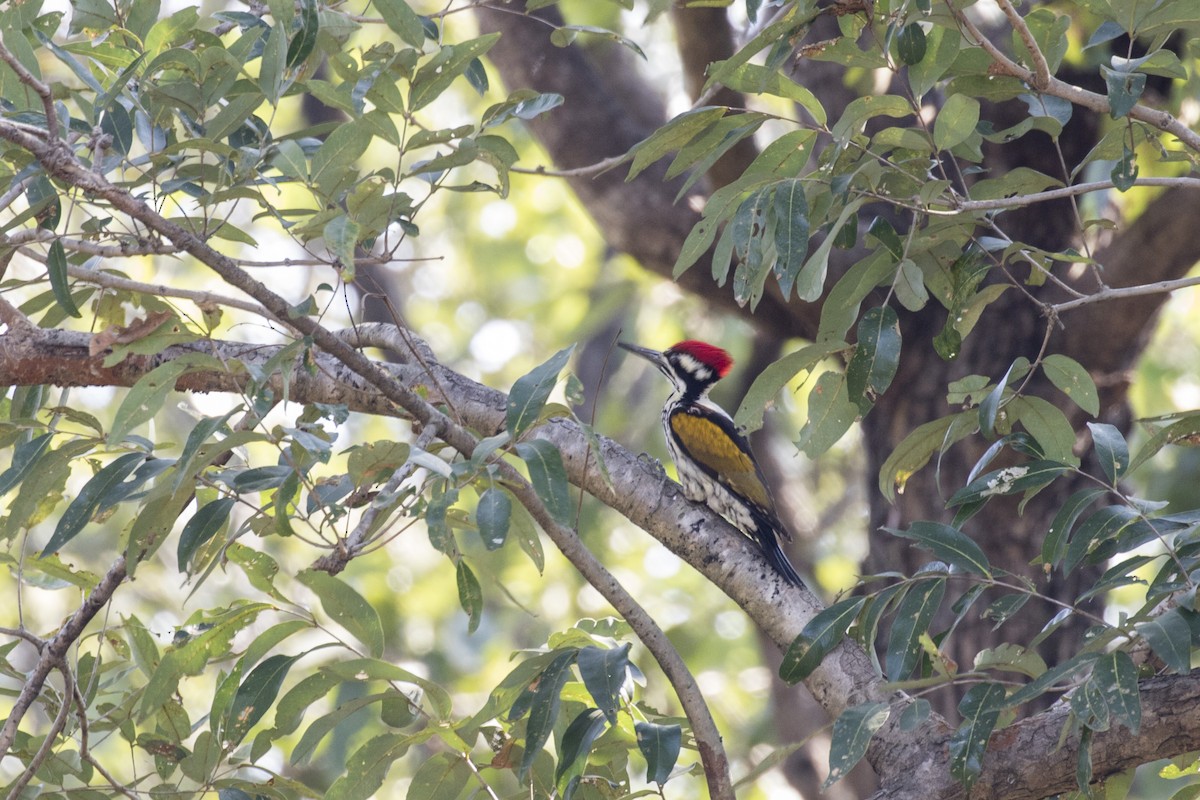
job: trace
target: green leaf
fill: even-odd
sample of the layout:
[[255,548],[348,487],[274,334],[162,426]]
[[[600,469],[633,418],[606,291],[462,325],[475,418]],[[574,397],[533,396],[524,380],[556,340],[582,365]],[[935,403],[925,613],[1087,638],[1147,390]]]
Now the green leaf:
[[54,435],[53,433],[45,433],[14,447],[10,467],[0,474],[0,496],[6,493],[21,482],[30,472],[48,450]]
[[764,411],[774,402],[774,398],[785,385],[801,372],[810,371],[823,360],[833,354],[848,347],[843,341],[825,341],[807,346],[785,356],[771,364],[756,377],[744,397],[734,417],[735,426],[751,432],[762,427]]
[[458,797],[471,778],[473,771],[463,754],[447,752],[437,752],[423,761],[413,775],[408,789],[407,800],[439,800]]
[[884,393],[890,385],[897,371],[901,349],[901,336],[898,317],[890,305],[869,309],[863,316],[857,328],[858,344],[846,370],[846,382],[850,399],[864,412],[869,409],[875,397]]
[[604,649],[592,646],[581,648],[578,653],[577,664],[585,687],[604,716],[615,726],[617,713],[620,707],[621,692],[628,679],[630,667],[629,656],[631,645],[627,643],[622,646]]
[[519,443],[516,447],[517,454],[525,463],[529,472],[531,482],[539,497],[555,520],[566,526],[570,526],[574,519],[574,508],[570,500],[568,481],[559,451],[551,442],[541,439],[534,439],[530,441]]
[[861,596],[846,598],[834,603],[814,616],[790,645],[784,654],[779,670],[780,677],[790,685],[806,679],[820,664],[823,659],[843,640],[850,625],[857,616],[867,599]]
[[468,41],[451,45],[444,45],[434,57],[419,68],[410,83],[409,105],[411,111],[415,111],[429,104],[443,93],[457,77],[467,69],[473,61],[487,52],[500,38],[500,33],[492,33]]
[[572,774],[581,774],[586,764],[588,754],[595,739],[603,733],[607,726],[606,716],[600,709],[590,708],[583,711],[573,720],[564,732],[561,741],[559,762],[555,775],[555,782],[561,789],[564,783],[563,778]]
[[986,438],[993,439],[995,432],[995,424],[1002,397],[1010,376],[1017,365],[1016,360],[1010,366],[1002,378],[980,404],[979,409],[979,428]]
[[1005,703],[1006,692],[1003,686],[997,683],[982,683],[971,686],[957,707],[963,720],[952,736],[949,743],[951,773],[969,792],[982,770],[982,762],[988,741]]
[[208,366],[223,370],[224,366],[211,357],[198,354],[187,354],[162,364],[143,376],[129,390],[116,411],[107,439],[112,444],[119,444],[136,427],[152,419],[163,406],[168,395],[174,390],[176,381],[186,373],[196,368]]
[[955,528],[942,523],[926,521],[916,521],[906,530],[884,528],[889,532],[902,537],[912,539],[922,548],[930,551],[939,559],[968,572],[991,578],[990,564],[982,549],[966,534]]
[[1099,401],[1096,386],[1087,370],[1072,358],[1058,354],[1051,354],[1042,361],[1042,370],[1053,385],[1069,397],[1082,409],[1092,416],[1099,414]]
[[371,132],[364,126],[351,123],[336,127],[312,157],[310,174],[312,184],[328,195],[334,187],[344,180],[348,174],[356,174],[355,163],[364,153],[372,140]]
[[894,94],[860,96],[847,105],[842,116],[832,128],[830,133],[837,142],[847,143],[854,136],[861,133],[866,122],[877,116],[883,115],[895,118],[910,116],[913,112],[911,105],[905,98]]
[[1129,655],[1121,651],[1112,651],[1102,656],[1095,664],[1090,682],[1095,684],[1112,715],[1126,726],[1130,734],[1136,736],[1140,729],[1141,709],[1137,669]]
[[187,572],[189,562],[197,550],[214,536],[227,522],[230,512],[237,501],[231,497],[222,497],[201,507],[184,526],[177,547],[177,564],[180,572]]
[[223,728],[223,734],[230,747],[236,746],[262,717],[274,702],[289,670],[301,656],[273,655],[257,665],[240,685],[226,714],[227,723]]
[[678,150],[725,116],[727,109],[720,107],[705,106],[685,112],[677,116],[655,131],[651,136],[634,146],[630,152],[633,157],[626,179],[631,180],[653,163],[670,153]]
[[897,492],[902,493],[912,475],[927,464],[934,452],[943,451],[958,441],[974,432],[977,415],[974,411],[965,411],[920,425],[905,437],[887,458],[881,468],[878,481],[880,490],[889,502],[894,502]]
[[844,207],[836,220],[829,229],[824,239],[805,264],[798,275],[796,286],[797,297],[804,302],[814,302],[821,298],[828,270],[828,262],[831,250],[837,240],[839,234],[864,203],[866,198],[859,197],[853,200]]
[[274,106],[279,100],[283,85],[287,59],[287,36],[282,24],[278,23],[270,29],[261,57],[261,63],[257,85],[267,101]]
[[1104,65],[1100,65],[1100,70],[1105,79],[1110,109],[1110,115],[1112,119],[1119,119],[1126,116],[1134,108],[1144,92],[1147,80],[1147,74],[1136,72],[1128,72],[1109,68]]
[[323,609],[333,620],[342,626],[367,647],[370,654],[377,658],[382,655],[384,647],[384,637],[382,625],[378,613],[355,589],[345,582],[327,573],[309,569],[301,572],[296,576],[297,580],[315,593],[320,601]]
[[1191,668],[1191,628],[1182,608],[1172,608],[1147,622],[1141,624],[1136,627],[1137,633],[1146,640],[1154,652],[1166,665],[1172,671],[1178,674],[1186,674]]
[[47,264],[51,288],[56,301],[66,314],[79,319],[82,316],[71,295],[68,283],[68,266],[64,248],[60,240],[56,238],[49,246],[47,256]]
[[572,649],[561,653],[548,665],[537,680],[532,692],[529,719],[526,727],[525,748],[519,773],[519,780],[524,781],[534,761],[548,740],[557,721],[559,711],[561,690],[570,676],[570,668],[576,657],[576,651]]
[[120,490],[122,483],[137,467],[146,461],[146,455],[142,453],[130,453],[119,457],[99,471],[87,482],[60,517],[53,534],[41,553],[42,558],[60,549],[80,532],[90,521],[98,506],[116,491]]
[[[985,648],[976,655],[974,662],[974,670],[999,670],[1017,672],[1035,679],[1047,671],[1047,664],[1037,652],[1011,643],[1005,643],[993,648]],[[1009,597],[1028,598],[1028,595],[1009,595]],[[991,618],[986,611],[984,617]]]
[[418,49],[423,46],[425,39],[424,29],[420,17],[413,11],[405,0],[374,0],[376,6],[388,27],[399,36],[406,43]]
[[639,722],[634,725],[639,749],[647,762],[647,782],[652,782],[662,786],[668,779],[677,761],[681,744],[681,727],[677,725],[666,725],[648,722]]
[[1074,429],[1062,411],[1045,399],[1035,396],[1014,397],[1007,407],[1013,421],[1018,422],[1036,439],[1047,459],[1068,465],[1076,465],[1080,462],[1073,454],[1075,435]]
[[922,649],[919,640],[925,633],[944,596],[946,579],[942,577],[917,581],[900,602],[889,636],[885,668],[887,676],[893,681],[901,681],[907,679],[917,663]]
[[508,533],[512,510],[512,501],[503,489],[496,487],[490,487],[480,496],[475,513],[476,523],[485,547],[489,550],[495,550],[503,546]]
[[300,16],[300,29],[294,36],[289,45],[286,58],[286,68],[291,69],[297,67],[305,61],[312,52],[316,43],[320,28],[318,8],[315,0],[300,0],[299,4]]
[[546,361],[515,381],[509,394],[506,409],[506,428],[515,440],[537,420],[574,348],[573,345],[561,350]]
[[349,283],[354,281],[356,264],[355,251],[361,231],[361,226],[348,217],[339,215],[324,225],[323,236],[326,246],[335,261],[334,265],[338,270],[342,280]]
[[915,21],[909,23],[902,28],[896,38],[897,52],[901,61],[908,66],[915,65],[924,59],[927,49],[926,35],[920,23]]
[[335,780],[324,795],[324,800],[368,800],[380,789],[392,765],[409,750],[410,737],[402,734],[383,734],[368,741],[352,753],[346,762],[346,772]]
[[408,683],[420,688],[432,708],[433,716],[438,719],[445,719],[451,714],[452,701],[448,692],[438,684],[391,663],[376,658],[359,658],[328,664],[320,668],[323,672],[334,675],[345,681],[378,680],[392,682]]
[[1108,491],[1104,488],[1094,487],[1080,490],[1072,494],[1060,508],[1051,524],[1046,537],[1043,542],[1041,560],[1042,564],[1051,566],[1059,563],[1066,554],[1068,541],[1072,530],[1079,517],[1096,499]]
[[829,371],[819,377],[809,396],[809,418],[800,433],[796,446],[811,458],[815,458],[827,450],[842,437],[858,417],[859,408],[849,399],[845,374]]
[[962,506],[997,496],[1004,496],[1043,487],[1065,473],[1068,468],[1057,461],[1038,460],[989,472],[977,478],[969,484],[956,492],[945,504],[949,507]]
[[848,708],[842,712],[834,722],[830,745],[830,769],[829,774],[822,786],[823,791],[847,774],[864,756],[873,734],[883,726],[891,713],[887,704],[882,702],[868,702]]
[[483,601],[482,590],[478,580],[465,561],[460,559],[456,565],[456,582],[460,603],[463,609],[468,615],[468,633],[472,633],[477,629],[480,622],[483,609]]
[[1102,469],[1111,484],[1115,484],[1124,474],[1129,465],[1129,455],[1128,446],[1122,434],[1116,427],[1109,424],[1088,422],[1087,426],[1091,432],[1096,454]]
[[948,98],[936,117],[934,127],[934,143],[939,150],[948,150],[963,142],[974,132],[980,116],[980,105],[978,100],[965,94],[953,94]]
[[774,192],[774,200],[771,211],[774,217],[774,242],[776,250],[776,260],[774,271],[785,299],[790,293],[794,280],[802,267],[807,253],[809,236],[808,204],[802,181],[798,179],[789,179],[776,186]]

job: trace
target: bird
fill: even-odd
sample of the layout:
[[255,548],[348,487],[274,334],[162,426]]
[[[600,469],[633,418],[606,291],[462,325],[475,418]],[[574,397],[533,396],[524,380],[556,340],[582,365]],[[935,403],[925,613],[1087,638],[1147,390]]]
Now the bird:
[[729,414],[709,399],[708,394],[715,383],[727,375],[733,364],[733,358],[720,347],[697,340],[684,340],[661,352],[626,342],[619,342],[620,347],[652,363],[674,386],[662,410],[662,423],[668,449],[676,466],[685,497],[694,502],[702,502],[726,519],[755,542],[776,571],[789,583],[800,586],[804,583],[781,548],[780,540],[792,541],[792,536],[779,518],[769,487],[746,438],[738,430]]

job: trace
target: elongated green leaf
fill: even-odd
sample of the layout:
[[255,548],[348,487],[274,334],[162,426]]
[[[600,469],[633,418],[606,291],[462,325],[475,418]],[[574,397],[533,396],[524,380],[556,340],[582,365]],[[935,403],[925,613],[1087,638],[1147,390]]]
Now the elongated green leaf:
[[671,120],[657,130],[649,137],[636,145],[631,151],[633,158],[626,180],[631,180],[651,164],[670,153],[678,150],[710,126],[725,116],[727,110],[723,107],[707,106],[687,111]]
[[230,512],[237,501],[231,497],[224,497],[206,504],[198,510],[185,525],[180,537],[177,548],[177,564],[180,572],[187,572],[189,562],[197,550],[214,536],[227,522]]
[[616,716],[620,706],[621,692],[628,679],[630,665],[629,660],[630,644],[627,643],[619,647],[604,649],[592,646],[581,648],[578,654],[577,663],[584,685],[600,710],[612,724],[616,724]]
[[1010,467],[986,473],[956,492],[947,502],[948,507],[960,506],[995,496],[1010,495],[1046,485],[1066,472],[1068,468],[1057,461],[1037,460],[1022,465]]
[[834,603],[817,614],[804,628],[786,650],[779,669],[779,676],[791,685],[807,678],[819,665],[826,655],[842,641],[850,625],[857,616],[868,598],[859,596],[847,598]]
[[324,794],[324,800],[368,800],[380,789],[392,765],[407,752],[410,746],[410,736],[398,734],[383,734],[368,741],[352,753],[346,763],[346,772],[337,779]]
[[1129,465],[1129,453],[1128,446],[1122,434],[1116,427],[1109,424],[1088,422],[1087,425],[1091,433],[1097,457],[1104,472],[1110,483],[1114,483],[1122,477]]
[[60,239],[55,239],[49,246],[47,256],[47,263],[50,285],[56,301],[61,308],[69,315],[80,319],[81,315],[71,295],[68,283],[68,266],[65,251]]
[[1035,396],[1015,397],[1007,407],[1012,419],[1019,422],[1037,440],[1046,458],[1063,464],[1076,465],[1080,462],[1072,453],[1075,440],[1074,429],[1062,411],[1045,399]]
[[884,528],[895,535],[915,540],[919,546],[930,551],[939,559],[968,572],[972,572],[985,577],[991,578],[990,564],[982,549],[969,536],[957,529],[942,523],[926,521],[913,522],[908,530]]
[[452,703],[451,698],[447,691],[440,685],[391,663],[376,658],[361,658],[329,664],[321,667],[322,671],[348,681],[377,680],[408,683],[420,688],[426,701],[430,704],[433,715],[440,720],[450,715]]
[[444,45],[434,57],[419,68],[411,81],[409,99],[410,110],[415,111],[427,105],[441,95],[459,75],[463,74],[473,61],[486,53],[500,38],[500,33],[491,33],[471,40],[451,45]]
[[946,578],[941,577],[916,582],[901,601],[898,606],[889,636],[885,668],[888,676],[892,681],[905,680],[916,665],[921,652],[920,636],[925,633],[944,596]]
[[[1186,674],[1191,668],[1191,628],[1182,608],[1172,608],[1149,621],[1137,626],[1137,633],[1147,641],[1155,654],[1159,656],[1169,669],[1178,674]],[[1192,615],[1196,612],[1185,612]]]
[[1111,714],[1128,728],[1130,734],[1136,736],[1140,729],[1141,709],[1137,670],[1132,660],[1127,653],[1120,651],[1112,651],[1102,656],[1095,664],[1090,682],[1095,684],[1104,699]]
[[480,622],[483,609],[483,601],[482,590],[478,580],[466,562],[460,559],[456,565],[456,582],[460,603],[463,609],[468,615],[468,633],[472,633],[477,629]]
[[425,38],[423,26],[419,17],[404,0],[374,0],[375,4],[388,27],[399,36],[406,43],[417,48],[422,47]]
[[646,722],[639,722],[634,725],[639,749],[647,761],[647,782],[652,782],[662,786],[667,780],[677,761],[681,743],[681,729],[679,725],[668,725]]
[[519,779],[524,781],[534,761],[550,737],[558,717],[562,687],[570,676],[570,668],[576,657],[577,652],[573,649],[559,654],[542,673],[532,692],[529,718],[526,729],[525,750],[519,772]]
[[774,271],[784,297],[786,299],[807,255],[809,235],[809,208],[803,184],[799,179],[788,179],[775,187],[771,212],[774,218],[774,241],[776,252]]
[[515,381],[510,391],[506,408],[506,427],[511,436],[515,439],[536,421],[569,358],[574,349],[573,345],[560,351],[543,363]]
[[1095,383],[1086,369],[1072,358],[1058,354],[1051,354],[1042,361],[1042,370],[1053,385],[1069,397],[1082,409],[1093,416],[1099,414],[1099,399]]
[[774,401],[775,397],[782,388],[799,373],[812,370],[819,363],[833,354],[849,346],[843,341],[828,341],[807,346],[785,356],[770,365],[757,376],[746,393],[734,417],[735,425],[747,431],[753,431],[762,427],[763,413]]
[[979,426],[982,433],[989,439],[994,436],[996,418],[1004,391],[1007,386],[1009,378],[1016,366],[1015,361],[1006,372],[1004,376],[979,405]]
[[383,628],[378,613],[355,589],[345,582],[324,572],[313,570],[305,570],[296,576],[298,581],[313,591],[318,597],[325,612],[360,641],[366,645],[370,654],[377,658],[382,655],[384,644]]
[[47,452],[54,435],[53,433],[46,433],[33,438],[27,442],[18,445],[14,448],[10,465],[0,476],[0,495],[4,494],[19,484],[37,464],[39,459]]
[[897,371],[901,349],[901,337],[898,316],[889,305],[868,310],[863,316],[857,328],[858,340],[855,352],[846,369],[846,380],[850,399],[862,410],[869,409],[874,397],[883,394],[890,385]]
[[141,378],[129,390],[117,410],[107,438],[110,443],[118,444],[136,427],[150,420],[162,407],[168,395],[174,390],[175,382],[184,374],[195,367],[214,366],[219,370],[224,369],[218,360],[197,354],[189,354],[168,361],[152,370]]
[[1042,564],[1057,565],[1066,554],[1068,540],[1072,530],[1079,517],[1095,499],[1106,493],[1106,489],[1097,487],[1080,490],[1072,494],[1060,508],[1050,526],[1042,547]]
[[487,550],[495,550],[503,546],[508,533],[512,510],[512,501],[504,490],[498,487],[490,487],[480,496],[475,515],[477,528]]
[[[331,711],[313,720],[305,730],[299,741],[292,749],[289,760],[290,764],[299,766],[307,763],[322,740],[339,725],[357,712],[374,704],[380,704],[392,696],[387,692],[382,692],[351,699],[340,703]],[[343,677],[341,681],[355,681],[355,677]]]
[[269,657],[254,668],[238,688],[232,702],[227,711],[227,722],[223,729],[224,738],[234,746],[240,742],[254,725],[262,718],[273,703],[289,670],[301,656],[275,655]]
[[866,200],[862,198],[856,198],[845,206],[834,223],[830,228],[825,238],[806,262],[797,277],[796,284],[797,297],[803,302],[814,302],[819,299],[823,291],[828,270],[829,255],[839,235]]
[[315,0],[300,0],[299,4],[300,18],[301,25],[289,44],[286,60],[286,68],[291,69],[297,67],[310,55],[316,43],[319,31],[319,14]]
[[563,778],[582,772],[592,745],[596,738],[603,733],[607,726],[606,716],[599,708],[591,708],[583,711],[572,721],[563,734],[561,742],[561,753],[555,776],[555,782],[561,789],[563,785]]
[[830,770],[822,788],[827,788],[845,776],[864,756],[872,736],[887,720],[890,714],[888,704],[881,702],[868,702],[847,709],[840,714],[834,723],[830,746]]
[[516,450],[527,466],[533,487],[551,515],[563,525],[572,525],[574,517],[574,511],[568,491],[569,487],[566,474],[559,451],[551,442],[540,439],[534,439],[517,445]]
[[472,777],[472,769],[461,754],[445,752],[439,752],[424,760],[413,775],[407,794],[407,800],[436,800],[458,797]]
[[982,762],[987,743],[1005,703],[1006,693],[1004,687],[997,683],[983,683],[972,686],[959,704],[958,709],[963,721],[952,736],[949,745],[951,760],[950,764],[951,774],[969,790],[979,776],[982,769]]
[[844,435],[859,415],[859,408],[850,401],[845,375],[839,372],[828,371],[821,375],[809,395],[809,418],[800,432],[797,446],[811,458],[815,458],[826,451]]
[[879,479],[879,489],[890,502],[894,501],[897,492],[902,493],[907,482],[913,474],[927,464],[934,452],[942,451],[974,431],[977,415],[971,411],[966,411],[923,424],[908,434],[886,459],[880,470]]
[[91,519],[97,508],[136,468],[147,459],[143,453],[130,453],[121,456],[95,474],[84,486],[60,517],[54,532],[40,555],[43,557],[58,550],[77,535]]
[[366,150],[373,136],[364,125],[348,124],[337,127],[329,136],[312,157],[310,174],[312,184],[326,192],[343,179],[347,172],[351,172],[357,160]]

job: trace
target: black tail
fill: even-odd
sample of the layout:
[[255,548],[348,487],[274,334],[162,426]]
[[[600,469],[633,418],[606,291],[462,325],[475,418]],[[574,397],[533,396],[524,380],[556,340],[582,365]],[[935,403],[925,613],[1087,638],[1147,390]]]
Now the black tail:
[[757,524],[755,535],[756,540],[767,559],[778,573],[790,584],[798,586],[805,586],[804,582],[793,566],[781,547],[779,540],[785,537],[789,538],[779,522],[759,515],[756,520]]

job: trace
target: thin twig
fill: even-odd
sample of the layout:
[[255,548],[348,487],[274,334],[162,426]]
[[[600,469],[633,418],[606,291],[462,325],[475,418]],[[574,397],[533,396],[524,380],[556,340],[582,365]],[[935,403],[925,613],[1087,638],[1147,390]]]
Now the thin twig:
[[1192,277],[1175,280],[1164,281],[1122,288],[1106,288],[1084,297],[1075,299],[1052,305],[1050,309],[1055,312],[1060,313],[1089,304],[1133,297],[1173,292],[1185,288],[1200,285],[1200,277]]
[[996,0],[997,5],[1005,15],[1029,52],[1034,63],[1034,76],[1033,87],[1039,91],[1044,91],[1049,85],[1051,76],[1049,66],[1045,57],[1024,19],[1013,6],[1009,0]]
[[[1056,188],[1034,193],[984,200],[961,200],[953,203],[952,208],[944,210],[929,208],[928,212],[934,214],[956,214],[961,212],[998,210],[1022,207],[1037,203],[1051,201],[1116,188],[1112,180],[1102,180]],[[1182,176],[1178,177],[1148,177],[1138,179],[1133,186],[1141,187],[1180,187],[1200,189],[1200,178]]]
[[74,679],[65,662],[60,661],[58,668],[63,675],[65,684],[61,699],[59,711],[36,754],[28,761],[25,770],[11,785],[7,800],[14,800],[20,796],[22,792],[51,753],[57,741],[59,735],[65,727],[66,720],[74,703]]

